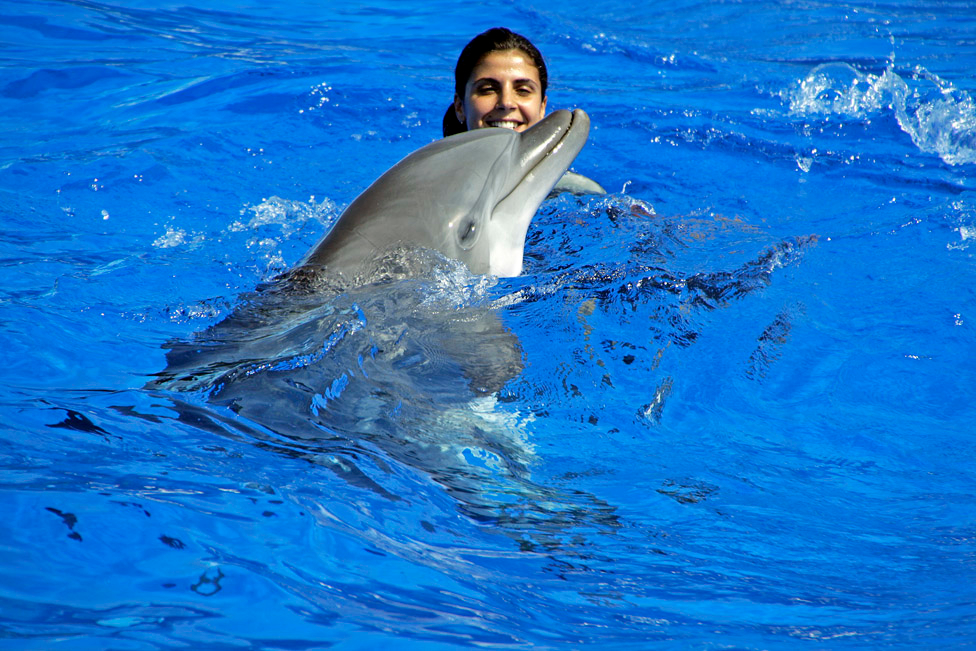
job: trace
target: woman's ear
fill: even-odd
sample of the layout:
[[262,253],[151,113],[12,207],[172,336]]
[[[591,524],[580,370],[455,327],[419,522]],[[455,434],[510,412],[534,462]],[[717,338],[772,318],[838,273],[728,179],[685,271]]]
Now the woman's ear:
[[464,113],[464,109],[463,102],[459,96],[455,94],[454,103],[454,107],[455,113],[459,123],[463,125],[466,125]]
[[540,119],[543,117],[545,117],[546,111],[547,97],[544,97],[541,103]]

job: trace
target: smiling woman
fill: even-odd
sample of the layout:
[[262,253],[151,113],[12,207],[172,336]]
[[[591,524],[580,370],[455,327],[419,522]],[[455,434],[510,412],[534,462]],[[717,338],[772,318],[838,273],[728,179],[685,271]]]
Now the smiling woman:
[[[455,68],[455,95],[443,118],[443,133],[445,137],[471,130],[489,127],[509,128],[519,132],[529,129],[546,115],[548,71],[540,51],[525,37],[502,27],[496,27],[477,35],[462,50]],[[605,190],[597,182],[568,170],[553,190],[559,192],[567,191],[577,194],[604,194]]]
[[500,127],[523,131],[539,121],[545,114],[546,100],[538,70],[530,59],[522,51],[514,49],[487,53],[473,69],[466,84],[463,97],[455,96],[454,106],[456,117],[470,129],[486,127]]
[[545,62],[540,52],[528,39],[505,28],[497,27],[488,30],[474,37],[461,52],[455,68],[455,100],[448,108],[443,119],[443,134],[447,136],[486,126],[507,126],[521,132],[539,121],[545,114],[548,73]]

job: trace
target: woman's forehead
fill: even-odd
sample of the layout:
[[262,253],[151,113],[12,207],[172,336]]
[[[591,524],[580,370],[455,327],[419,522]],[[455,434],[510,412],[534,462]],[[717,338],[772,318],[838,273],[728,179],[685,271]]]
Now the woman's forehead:
[[532,60],[527,54],[517,49],[490,52],[482,57],[472,71],[471,80],[501,76],[511,77],[530,80],[539,83],[540,79],[539,72]]

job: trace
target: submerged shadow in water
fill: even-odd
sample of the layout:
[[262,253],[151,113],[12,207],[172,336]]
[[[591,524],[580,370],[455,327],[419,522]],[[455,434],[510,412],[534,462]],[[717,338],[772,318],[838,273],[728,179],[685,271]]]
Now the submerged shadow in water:
[[146,388],[166,394],[183,422],[205,430],[236,438],[323,466],[354,485],[394,500],[401,499],[372,474],[393,472],[397,463],[422,471],[442,486],[468,517],[513,532],[528,533],[530,546],[549,546],[555,533],[579,525],[610,527],[617,525],[613,509],[595,497],[542,486],[530,479],[535,455],[521,416],[498,405],[493,394],[523,369],[519,339],[506,328],[484,289],[488,279],[474,278],[453,261],[427,259],[429,274],[405,273],[400,264],[421,265],[415,254],[408,261],[394,252],[379,264],[370,284],[339,288],[324,275],[306,267],[267,284],[246,297],[230,316],[188,340],[168,343],[167,366]]

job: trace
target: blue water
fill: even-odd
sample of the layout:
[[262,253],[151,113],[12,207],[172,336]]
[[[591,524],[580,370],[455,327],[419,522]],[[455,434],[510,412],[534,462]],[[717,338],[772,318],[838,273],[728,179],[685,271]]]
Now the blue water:
[[[0,550],[0,645],[5,649],[578,649],[966,648],[976,646],[976,259],[976,5],[971,2],[633,2],[404,3],[121,2],[0,0]],[[573,167],[611,190],[607,197],[549,199],[529,231],[525,274],[515,279],[481,279],[445,262],[424,282],[354,292],[326,301],[312,336],[271,348],[225,385],[208,376],[180,391],[143,388],[166,367],[166,347],[191,338],[247,304],[253,290],[297,262],[357,194],[399,158],[437,138],[457,53],[472,34],[504,24],[533,38],[550,63],[549,108],[584,107],[593,119],[590,140]],[[468,386],[471,367],[494,383],[476,397]],[[495,324],[473,338],[470,323]]]

